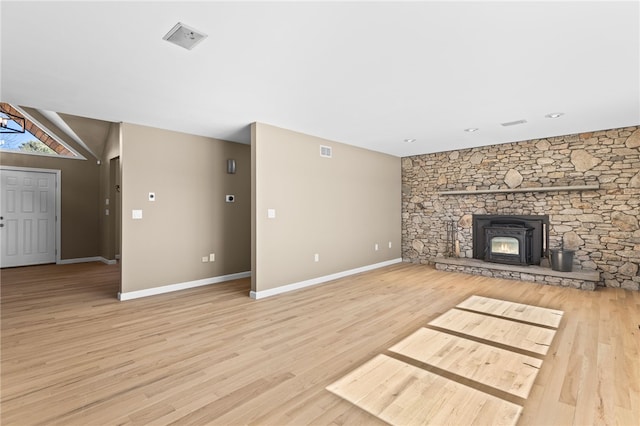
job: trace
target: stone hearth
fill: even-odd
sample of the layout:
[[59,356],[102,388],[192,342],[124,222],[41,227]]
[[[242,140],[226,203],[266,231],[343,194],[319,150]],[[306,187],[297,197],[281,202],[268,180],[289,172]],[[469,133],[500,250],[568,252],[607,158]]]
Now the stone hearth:
[[596,270],[575,269],[571,272],[565,272],[555,271],[547,267],[530,265],[531,266],[522,266],[491,263],[475,259],[455,258],[436,258],[434,261],[436,269],[451,272],[457,272],[499,278],[519,280],[529,282],[575,288],[586,290],[595,290],[597,284],[600,280],[600,275]]

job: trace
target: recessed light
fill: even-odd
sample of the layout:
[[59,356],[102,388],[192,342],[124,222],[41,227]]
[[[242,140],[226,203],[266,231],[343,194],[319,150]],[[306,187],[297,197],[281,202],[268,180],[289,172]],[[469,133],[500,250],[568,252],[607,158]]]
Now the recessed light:
[[407,138],[403,140],[405,141],[403,142],[412,143],[416,141],[416,139],[414,138]]
[[554,113],[550,113],[544,116],[547,118],[558,118],[565,114],[564,113],[558,112]]
[[475,132],[479,130],[479,128],[467,128],[463,130],[466,132],[471,133]]

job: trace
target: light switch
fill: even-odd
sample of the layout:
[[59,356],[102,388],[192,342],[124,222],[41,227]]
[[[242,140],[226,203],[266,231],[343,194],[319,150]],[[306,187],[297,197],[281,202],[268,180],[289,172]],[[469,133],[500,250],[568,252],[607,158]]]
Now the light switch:
[[142,219],[143,216],[142,211],[143,210],[132,210],[132,219]]
[[267,216],[267,217],[271,219],[276,218],[276,210],[274,209],[268,209]]

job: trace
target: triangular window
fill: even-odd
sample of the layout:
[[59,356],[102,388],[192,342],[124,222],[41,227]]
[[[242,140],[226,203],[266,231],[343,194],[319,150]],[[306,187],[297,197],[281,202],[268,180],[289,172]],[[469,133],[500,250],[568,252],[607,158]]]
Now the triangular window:
[[36,123],[9,103],[0,103],[0,150],[29,154],[58,156],[70,158],[84,158],[68,146],[58,137],[47,129]]

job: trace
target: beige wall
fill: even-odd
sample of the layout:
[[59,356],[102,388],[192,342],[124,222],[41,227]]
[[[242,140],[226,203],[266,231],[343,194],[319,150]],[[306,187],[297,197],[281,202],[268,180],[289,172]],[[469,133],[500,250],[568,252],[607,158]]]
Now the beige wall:
[[[258,292],[400,258],[401,210],[401,158],[374,152],[256,122],[252,127],[252,166],[254,170],[252,185],[255,215],[253,219],[252,290]],[[333,147],[333,158],[323,158],[319,156],[320,144]],[[276,219],[267,219],[267,209],[276,209]],[[315,262],[314,256],[319,253],[319,262]],[[376,243],[380,246],[378,251],[373,250]]]
[[[6,166],[61,170],[61,259],[65,260],[98,256],[100,252],[100,230],[98,210],[99,196],[99,181],[100,167],[90,154],[66,137],[64,141],[85,156],[89,160],[82,160],[65,158],[2,152],[0,156],[0,165]],[[29,111],[34,117],[50,128],[56,127],[36,112]]]
[[[122,213],[122,293],[216,277],[229,274],[250,271],[250,243],[250,146],[147,127],[124,123],[121,129]],[[237,174],[226,174],[226,161],[230,158],[237,160]],[[132,220],[133,209],[143,210],[143,220]],[[216,262],[202,263],[201,258],[215,252]],[[225,194],[236,195],[236,203],[225,203]],[[155,192],[156,202],[148,201],[148,192]]]

